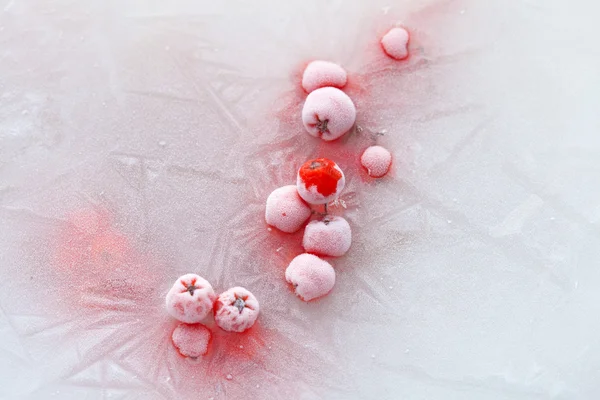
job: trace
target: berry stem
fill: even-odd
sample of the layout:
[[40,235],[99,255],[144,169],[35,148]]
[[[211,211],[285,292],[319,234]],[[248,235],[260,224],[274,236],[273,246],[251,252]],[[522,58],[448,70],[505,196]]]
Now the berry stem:
[[194,291],[199,288],[194,285],[189,285],[187,288],[187,290],[190,294],[191,295],[193,296],[194,295]]

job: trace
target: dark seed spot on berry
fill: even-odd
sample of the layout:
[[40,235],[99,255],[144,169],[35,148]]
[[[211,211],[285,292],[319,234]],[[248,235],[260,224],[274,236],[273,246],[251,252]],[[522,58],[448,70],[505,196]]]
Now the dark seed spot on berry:
[[320,167],[321,167],[321,163],[317,161],[312,161],[310,165],[310,169],[316,169]]
[[187,285],[187,290],[190,294],[191,295],[193,296],[195,290],[200,288],[196,287],[198,286],[193,285],[189,285],[188,287]]
[[326,119],[322,121],[320,119],[319,121],[316,125],[318,130],[320,134],[328,132],[328,119]]
[[236,300],[233,305],[237,308],[240,313],[242,312],[245,306],[245,302],[244,300],[240,298],[236,298]]

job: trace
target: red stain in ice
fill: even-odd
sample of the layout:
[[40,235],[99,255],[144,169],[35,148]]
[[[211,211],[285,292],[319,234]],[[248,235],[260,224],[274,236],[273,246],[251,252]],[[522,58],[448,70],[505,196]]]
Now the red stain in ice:
[[190,360],[184,364],[180,364],[183,370],[190,368],[204,378],[199,384],[210,385],[211,382],[224,380],[230,373],[235,377],[250,362],[262,370],[271,369],[275,370],[275,366],[270,362],[271,356],[269,347],[275,340],[275,336],[269,330],[265,329],[258,323],[249,329],[241,333],[229,332],[222,330],[212,323],[206,325],[211,332],[211,340],[206,353],[196,362]]
[[97,277],[107,277],[114,268],[127,262],[127,259],[131,249],[127,239],[119,232],[111,227],[110,215],[105,211],[87,209],[76,212],[69,216],[67,226],[61,231],[56,257],[57,266],[64,272],[69,274],[75,279],[84,275],[93,275]]
[[265,342],[268,338],[267,332],[259,323],[255,323],[255,325],[242,333],[229,332],[219,329],[215,329],[215,337],[218,342],[218,349],[221,355],[225,357],[231,362],[237,362],[252,359],[256,361],[260,361],[260,354],[265,348]]
[[67,217],[67,222],[59,234],[55,249],[53,264],[61,276],[60,282],[64,283],[68,292],[62,299],[71,301],[77,308],[83,306],[115,311],[129,309],[127,304],[115,300],[120,299],[133,300],[147,304],[153,300],[152,294],[156,289],[156,278],[148,267],[149,259],[138,253],[124,234],[114,227],[113,219],[110,213],[103,209],[89,208],[75,211]]

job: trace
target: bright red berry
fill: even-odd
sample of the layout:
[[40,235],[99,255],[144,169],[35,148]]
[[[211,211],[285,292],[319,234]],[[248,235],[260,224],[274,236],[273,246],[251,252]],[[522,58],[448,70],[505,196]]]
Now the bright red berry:
[[345,177],[342,171],[336,163],[331,160],[324,158],[320,158],[307,161],[302,165],[297,174],[297,187],[299,195],[307,202],[311,204],[325,204],[337,198],[345,185]]

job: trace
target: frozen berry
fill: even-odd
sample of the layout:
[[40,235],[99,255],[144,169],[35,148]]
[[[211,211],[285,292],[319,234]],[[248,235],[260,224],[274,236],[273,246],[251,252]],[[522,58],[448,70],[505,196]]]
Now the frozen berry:
[[316,220],[312,221],[306,226],[303,239],[303,246],[306,252],[320,255],[336,257],[342,256],[350,249],[352,237],[350,226],[346,219],[339,217],[326,216],[322,221]]
[[213,303],[216,297],[213,289],[209,282],[195,274],[187,274],[180,277],[175,283],[166,296],[166,304],[168,312],[175,318],[183,322],[190,323],[196,323],[201,321],[211,312]]
[[196,358],[204,355],[207,353],[209,344],[211,339],[211,331],[201,324],[192,324],[180,323],[174,330],[172,334],[172,342],[182,356]]
[[324,296],[330,292],[335,283],[335,272],[332,266],[327,262],[314,255],[305,253],[294,258],[286,269],[285,273],[286,281],[294,286],[295,292],[302,300],[307,301]]
[[300,196],[307,202],[311,204],[325,204],[335,199],[339,196],[345,185],[345,177],[342,171],[336,163],[331,160],[324,158],[321,158],[308,161],[302,165],[297,174],[297,189]]
[[392,160],[392,155],[388,150],[380,146],[371,146],[365,150],[361,157],[361,163],[371,177],[380,178],[387,174],[390,168]]
[[215,304],[214,314],[216,324],[225,331],[236,332],[242,332],[253,326],[259,314],[259,303],[255,296],[249,291],[242,287],[234,287],[220,294]]
[[347,75],[345,70],[339,65],[332,62],[318,60],[310,62],[304,71],[302,79],[302,85],[305,91],[309,93],[319,88],[326,87],[330,87],[343,88],[347,82]]
[[409,35],[408,31],[403,28],[397,27],[393,28],[384,35],[381,41],[382,48],[388,56],[399,61],[408,57],[408,51],[407,47],[409,40]]
[[340,137],[349,131],[355,123],[356,115],[356,109],[354,104],[350,98],[342,91],[336,88],[330,87],[324,87],[312,91],[307,97],[302,110],[302,120],[305,128],[310,135],[315,137],[319,137],[326,141],[331,141]]
[[265,216],[267,224],[271,225],[280,230],[287,233],[292,233],[298,231],[311,215],[311,209],[299,195],[296,185],[289,185],[277,189],[272,192],[267,199]]

